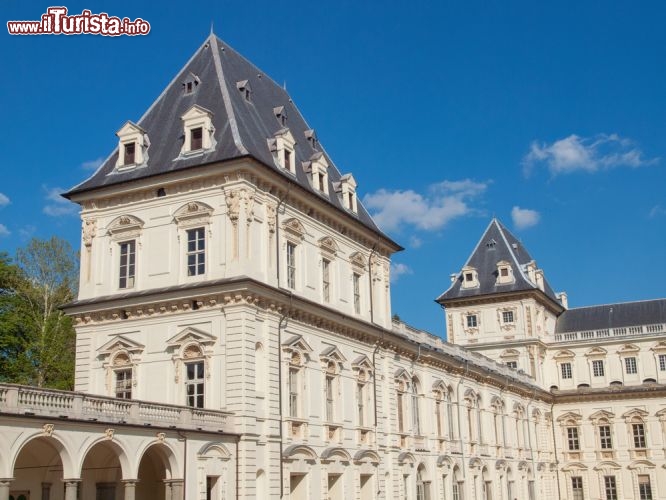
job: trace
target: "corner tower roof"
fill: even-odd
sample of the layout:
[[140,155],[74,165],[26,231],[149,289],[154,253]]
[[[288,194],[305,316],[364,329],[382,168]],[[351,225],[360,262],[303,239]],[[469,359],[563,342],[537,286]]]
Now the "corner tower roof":
[[[527,270],[528,264],[532,263],[533,259],[519,240],[498,220],[494,217],[463,267],[475,268],[478,276],[478,286],[467,288],[463,287],[463,272],[459,273],[448,290],[435,300],[443,305],[452,300],[477,297],[501,293],[535,290],[541,291],[537,284],[528,277]],[[513,270],[513,281],[499,284],[497,278],[498,268],[497,264],[503,261],[507,262]],[[561,309],[562,307],[551,287],[544,276],[542,293]]]
[[[115,168],[119,153],[117,147],[92,176],[63,195],[69,199],[76,194],[149,177],[244,157],[250,157],[295,182],[305,190],[315,193],[336,208],[382,236],[397,250],[402,248],[383,234],[359,200],[357,214],[346,210],[333,189],[333,184],[339,182],[342,175],[318,141],[307,140],[313,129],[306,122],[286,91],[263,72],[216,36],[211,34],[141,118],[137,123],[149,137],[149,159],[145,167],[119,171]],[[182,115],[195,104],[210,111],[214,128],[215,147],[198,155],[180,155],[183,139]],[[275,137],[276,133],[287,126],[295,140],[294,150],[296,169],[295,175],[286,171],[277,164],[268,144],[268,140]],[[324,195],[312,186],[301,164],[318,151],[324,155],[329,165],[328,174],[329,194]],[[281,121],[273,110],[280,106],[286,122]]]

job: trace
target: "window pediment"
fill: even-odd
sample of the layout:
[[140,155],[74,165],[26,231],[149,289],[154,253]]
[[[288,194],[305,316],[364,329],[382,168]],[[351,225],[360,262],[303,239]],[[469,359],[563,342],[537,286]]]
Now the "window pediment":
[[364,256],[359,252],[354,252],[350,257],[350,263],[352,267],[355,272],[361,273],[365,272],[366,268],[366,260]]
[[623,418],[628,421],[634,419],[642,420],[646,418],[649,414],[647,411],[637,408],[633,408],[622,415],[622,419]]
[[285,341],[282,345],[283,349],[287,352],[299,352],[305,354],[309,354],[314,351],[301,335],[295,335]]
[[173,349],[178,350],[187,344],[191,344],[196,343],[208,347],[216,343],[216,337],[196,328],[191,327],[187,327],[171,338],[167,342],[167,346]]
[[509,358],[512,359],[519,357],[520,355],[519,351],[518,351],[514,349],[506,349],[500,354],[500,358],[505,359]]
[[597,423],[603,419],[604,420],[609,421],[613,419],[615,415],[612,413],[604,410],[600,410],[588,416],[590,420]]
[[319,240],[319,246],[322,252],[332,257],[336,255],[339,250],[339,246],[337,244],[334,239],[328,236],[325,236]]
[[572,359],[576,356],[575,355],[572,351],[568,350],[560,350],[554,355],[554,359],[559,360],[568,360]]
[[107,233],[113,240],[134,238],[140,236],[144,222],[140,219],[131,215],[123,215],[115,218],[107,227]]
[[570,425],[578,425],[582,418],[581,413],[571,412],[572,411],[564,413],[555,420],[561,424]]
[[656,352],[666,352],[666,341],[660,341],[662,342],[657,342],[651,349]]
[[287,238],[291,237],[293,239],[298,240],[297,243],[305,238],[306,232],[305,228],[302,222],[295,218],[291,218],[283,222],[283,229]]
[[608,353],[607,352],[606,350],[600,347],[595,347],[586,352],[586,356],[590,357],[599,356],[599,357],[604,356]]
[[326,366],[330,363],[335,363],[340,369],[346,360],[346,359],[342,353],[337,346],[329,346],[321,352],[320,357],[323,366]]
[[637,345],[633,344],[624,344],[618,351],[618,353],[625,354],[635,353],[640,351],[640,349]]
[[117,335],[99,348],[97,350],[99,356],[108,356],[119,351],[125,351],[131,354],[136,354],[141,352],[144,350],[145,346],[122,335]]
[[198,226],[202,224],[208,224],[211,216],[213,212],[213,208],[206,204],[201,202],[190,202],[178,208],[174,214],[174,219],[179,227],[185,227]]

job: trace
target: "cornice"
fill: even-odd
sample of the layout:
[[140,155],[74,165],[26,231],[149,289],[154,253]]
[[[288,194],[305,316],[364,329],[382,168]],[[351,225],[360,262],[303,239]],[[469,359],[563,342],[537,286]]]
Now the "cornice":
[[584,388],[572,390],[551,390],[555,403],[571,403],[599,401],[637,399],[643,399],[666,398],[666,384],[643,384],[635,386],[612,386],[601,388]]
[[557,315],[561,314],[565,310],[562,306],[557,304],[540,289],[536,288],[535,289],[516,291],[497,292],[467,297],[462,297],[452,298],[440,301],[436,300],[440,305],[447,309],[451,307],[471,306],[504,302],[508,300],[521,300],[527,298],[535,299],[539,304],[543,305],[551,312]]

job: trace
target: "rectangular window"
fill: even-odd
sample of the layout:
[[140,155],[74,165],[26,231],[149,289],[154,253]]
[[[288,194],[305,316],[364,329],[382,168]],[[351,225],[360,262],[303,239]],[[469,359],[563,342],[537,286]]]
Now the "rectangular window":
[[353,290],[354,310],[356,314],[361,314],[360,289],[360,275],[356,273],[353,273]]
[[640,423],[632,424],[632,431],[634,446],[635,449],[646,449],[646,444],[645,431],[644,424]]
[[195,408],[204,408],[204,361],[197,361],[199,362],[187,363],[186,366],[186,384],[187,406]]
[[292,169],[292,155],[291,151],[285,148],[284,151],[284,168],[285,168],[291,171]]
[[452,500],[462,500],[461,491],[461,486],[458,482],[454,482],[452,486]]
[[508,268],[502,267],[500,270],[500,276],[503,277],[508,277]]
[[358,420],[358,425],[362,428],[365,424],[365,419],[364,396],[364,384],[359,383],[357,386],[357,398]]
[[566,362],[568,363],[561,363],[561,371],[562,379],[572,379],[572,368],[571,363]]
[[513,323],[514,321],[514,315],[513,311],[503,311],[502,313],[502,317],[503,323]]
[[200,127],[191,129],[191,151],[195,151],[203,148],[203,141],[202,143],[203,135],[203,129]]
[[652,500],[652,496],[650,479],[649,475],[638,475],[639,496],[640,500]]
[[607,450],[612,449],[612,445],[611,428],[609,425],[603,425],[599,427],[600,446],[602,450]]
[[567,433],[568,451],[575,451],[580,450],[580,444],[579,440],[578,427],[567,427]]
[[324,302],[330,302],[330,261],[326,259],[322,259],[322,284],[323,298]]
[[318,176],[318,179],[319,191],[323,193],[324,191],[325,193],[324,180],[324,175],[320,172]]
[[131,399],[132,395],[132,368],[127,369],[117,370],[115,373],[115,397],[125,399]]
[[477,316],[475,315],[467,315],[467,327],[470,328],[476,328],[477,326]]
[[626,358],[625,359],[625,370],[626,374],[636,374],[637,372],[637,367],[636,358],[634,357],[628,357]]
[[325,383],[326,403],[326,422],[334,422],[334,377],[327,374]]
[[290,367],[289,372],[288,385],[289,383],[289,415],[292,417],[298,417],[298,401],[299,397],[298,384],[298,369],[294,367]]
[[296,287],[296,247],[293,243],[287,242],[287,284],[288,288],[295,289]]
[[666,371],[666,354],[661,354],[658,356],[659,366],[659,370],[662,371]]
[[571,479],[572,491],[574,500],[584,500],[583,482],[582,477],[578,476],[573,476]]
[[120,251],[119,274],[119,287],[121,289],[134,287],[135,275],[135,261],[136,257],[135,252],[135,240],[119,243]]
[[607,500],[618,500],[617,491],[616,480],[615,476],[604,476],[604,480],[605,498]]
[[437,435],[438,437],[442,437],[443,436],[442,431],[442,417],[441,404],[441,400],[437,399],[435,402],[435,414],[437,431]]
[[605,373],[604,368],[604,364],[603,360],[594,360],[593,362],[592,360],[593,376],[596,377],[603,377]]
[[124,150],[123,165],[131,165],[135,163],[135,144],[136,143],[132,142],[124,145]]
[[404,396],[403,392],[397,391],[397,408],[398,430],[400,433],[404,432],[404,402],[403,400]]
[[506,361],[506,366],[513,369],[517,369],[518,365],[517,366],[517,361],[508,361],[507,363]]
[[205,228],[197,228],[193,229],[187,230],[187,275],[190,276],[205,275]]

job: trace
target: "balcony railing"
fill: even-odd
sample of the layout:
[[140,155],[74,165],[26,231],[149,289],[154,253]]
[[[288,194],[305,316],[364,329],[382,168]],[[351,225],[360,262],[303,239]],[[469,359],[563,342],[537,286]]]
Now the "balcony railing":
[[666,333],[666,324],[652,324],[650,325],[640,325],[624,327],[610,328],[582,331],[559,333],[554,335],[555,342],[567,342],[583,340],[589,340],[601,338],[618,337],[624,337],[642,335],[651,335],[655,334]]
[[214,432],[231,432],[228,412],[125,399],[119,399],[81,393],[38,388],[11,384],[0,384],[0,413],[105,422],[110,423],[122,423],[146,426],[169,427],[192,430],[196,429]]

